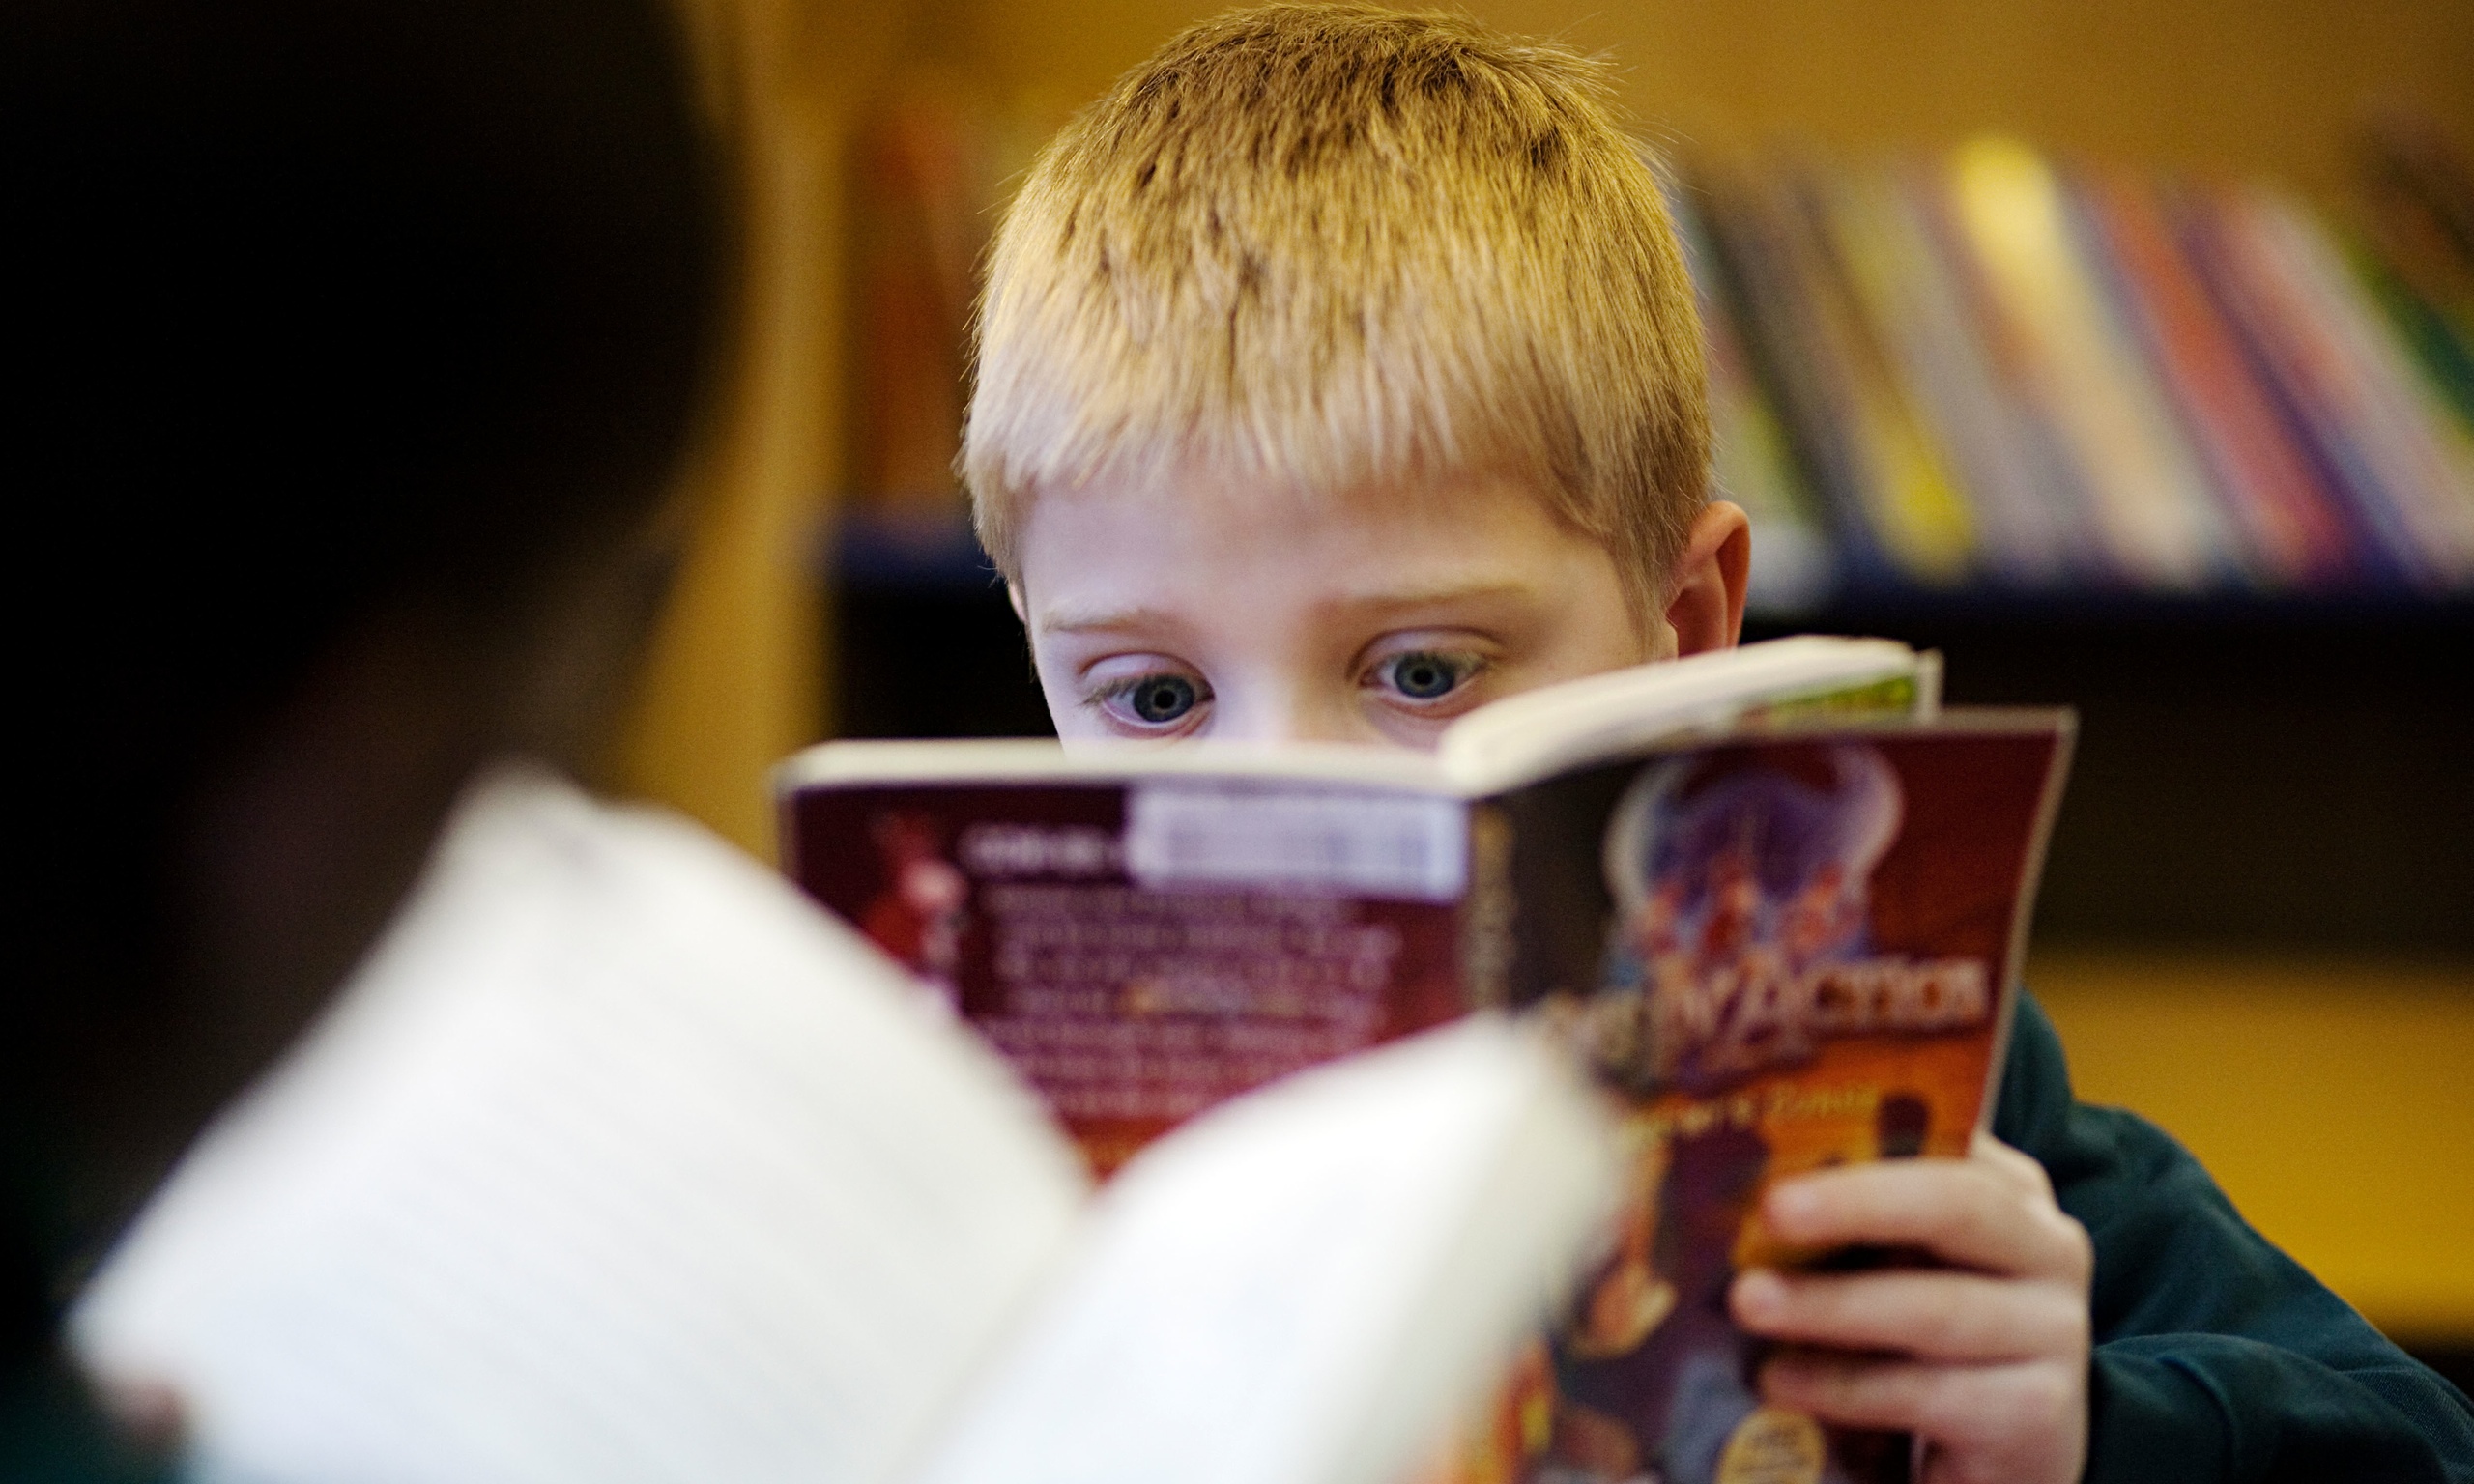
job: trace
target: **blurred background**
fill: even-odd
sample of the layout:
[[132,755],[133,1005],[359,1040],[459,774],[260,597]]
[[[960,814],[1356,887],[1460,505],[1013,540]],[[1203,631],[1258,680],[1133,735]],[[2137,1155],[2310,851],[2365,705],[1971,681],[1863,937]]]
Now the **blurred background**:
[[[1612,54],[1625,100],[1667,171],[1712,329],[1720,483],[1756,522],[1755,638],[1800,631],[1884,634],[1945,651],[1951,699],[2076,704],[2081,758],[2049,862],[2029,979],[2064,1033],[2083,1098],[2139,1108],[2193,1146],[2249,1217],[2403,1343],[2474,1386],[2474,7],[2458,0],[1880,0],[1876,3],[1498,0],[1467,7],[1489,24]],[[703,471],[713,497],[612,774],[624,790],[682,807],[759,853],[773,848],[764,770],[820,737],[1045,732],[1018,627],[967,531],[953,476],[973,263],[1010,181],[1055,125],[1181,25],[1221,7],[1184,0],[683,0],[704,49],[707,101],[741,144],[754,231],[742,362],[729,423]]]

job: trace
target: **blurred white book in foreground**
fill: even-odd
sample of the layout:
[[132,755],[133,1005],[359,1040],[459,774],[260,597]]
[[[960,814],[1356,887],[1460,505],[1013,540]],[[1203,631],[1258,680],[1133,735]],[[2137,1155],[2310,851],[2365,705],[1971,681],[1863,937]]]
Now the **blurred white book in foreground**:
[[1612,1205],[1611,1152],[1593,1095],[1527,1034],[1485,1015],[1276,1084],[1192,1123],[1093,1194],[1074,1149],[1003,1066],[928,994],[761,868],[678,821],[598,804],[544,775],[509,770],[474,790],[402,916],[307,1040],[206,1134],[106,1263],[72,1316],[73,1342],[98,1376],[177,1394],[195,1476],[258,1484],[496,1484],[930,1480],[1223,1481],[1228,1484],[1392,1484],[1417,1464],[1568,1285]]

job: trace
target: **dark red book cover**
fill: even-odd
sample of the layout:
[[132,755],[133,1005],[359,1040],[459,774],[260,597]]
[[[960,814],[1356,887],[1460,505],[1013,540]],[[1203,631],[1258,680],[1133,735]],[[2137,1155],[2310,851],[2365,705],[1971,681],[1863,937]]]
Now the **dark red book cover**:
[[1450,1019],[1461,1012],[1459,899],[1465,873],[1460,802],[1398,790],[1283,781],[1155,778],[810,788],[785,801],[790,870],[801,885],[940,990],[1045,1096],[1103,1175],[1159,1133],[1218,1101],[1284,1074]]

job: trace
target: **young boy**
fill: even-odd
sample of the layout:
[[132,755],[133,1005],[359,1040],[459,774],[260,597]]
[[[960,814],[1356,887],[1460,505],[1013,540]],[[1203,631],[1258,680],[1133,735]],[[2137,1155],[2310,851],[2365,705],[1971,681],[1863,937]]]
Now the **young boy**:
[[[985,542],[1009,583],[1062,736],[1429,742],[1449,719],[1493,698],[1560,679],[1735,642],[1749,548],[1743,514],[1708,499],[1703,378],[1689,286],[1654,185],[1606,104],[1602,68],[1556,48],[1510,44],[1455,18],[1286,5],[1231,14],[1180,35],[1063,132],[1027,178],[992,252],[964,463]],[[1881,1163],[1782,1183],[1761,1214],[1787,1241],[1919,1247],[1942,1267],[1857,1274],[1743,1273],[1731,1294],[1740,1323],[1787,1343],[1760,1377],[1768,1396],[1835,1421],[1916,1433],[1930,1480],[2474,1479],[2474,1410],[2242,1223],[2198,1164],[2150,1125],[2074,1102],[2051,1024],[2024,1006],[1993,1131],[1967,1160]]]

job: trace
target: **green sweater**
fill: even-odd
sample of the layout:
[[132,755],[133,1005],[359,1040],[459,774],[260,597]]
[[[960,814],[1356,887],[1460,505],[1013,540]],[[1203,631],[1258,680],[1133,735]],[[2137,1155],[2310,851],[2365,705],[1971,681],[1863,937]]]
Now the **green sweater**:
[[[2023,996],[1994,1131],[2044,1163],[2065,1210],[2088,1228],[2096,1247],[2089,1484],[2445,1481],[2474,1484],[2474,1403],[2389,1343],[2346,1305],[2246,1224],[2197,1161],[2158,1128],[2128,1113],[2076,1103],[2058,1040],[2040,1008]],[[149,1477],[149,1462],[110,1440],[56,1361],[0,1377],[0,1479],[98,1484]]]
[[2050,1173],[2062,1208],[2089,1231],[2095,1249],[2088,1484],[2413,1480],[2474,1484],[2474,1403],[2391,1344],[2347,1305],[2246,1224],[2201,1166],[2164,1131],[2129,1113],[2076,1102],[2055,1029],[2031,997],[2023,996],[1995,1121],[1996,1136],[2036,1157]]

